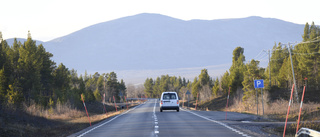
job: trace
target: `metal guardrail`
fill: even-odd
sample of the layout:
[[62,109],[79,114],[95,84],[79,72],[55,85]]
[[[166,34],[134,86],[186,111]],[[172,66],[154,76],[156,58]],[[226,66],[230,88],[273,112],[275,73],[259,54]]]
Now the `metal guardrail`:
[[320,132],[310,129],[306,128],[301,128],[295,136],[296,137],[310,137],[308,136],[315,137],[320,137]]

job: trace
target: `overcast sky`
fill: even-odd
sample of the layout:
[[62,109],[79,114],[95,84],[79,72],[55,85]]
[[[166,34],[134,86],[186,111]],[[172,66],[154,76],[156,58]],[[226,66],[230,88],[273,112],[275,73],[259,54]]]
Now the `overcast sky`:
[[280,19],[299,24],[303,24],[314,21],[316,25],[320,25],[320,0],[84,0],[1,0],[0,15],[0,29],[4,39],[16,37],[21,38],[26,38],[29,29],[33,39],[46,41],[69,34],[83,28],[94,24],[141,13],[157,13],[184,20],[199,19],[207,20],[233,18],[241,18],[251,16],[257,16]]

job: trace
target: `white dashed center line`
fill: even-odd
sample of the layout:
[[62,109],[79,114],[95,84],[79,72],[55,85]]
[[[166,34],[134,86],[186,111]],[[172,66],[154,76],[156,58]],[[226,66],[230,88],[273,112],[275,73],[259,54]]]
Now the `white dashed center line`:
[[155,136],[158,137],[159,131],[158,120],[155,112],[157,100],[155,100],[155,102],[153,112],[154,119],[155,123],[154,130]]

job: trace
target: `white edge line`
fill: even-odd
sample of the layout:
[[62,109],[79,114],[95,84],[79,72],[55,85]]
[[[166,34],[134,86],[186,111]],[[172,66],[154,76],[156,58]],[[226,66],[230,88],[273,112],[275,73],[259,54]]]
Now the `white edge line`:
[[95,127],[94,127],[91,129],[79,135],[78,137],[81,137],[87,134],[95,129],[96,129],[110,122],[123,115],[141,106],[143,104],[141,104],[137,106],[133,108],[132,108],[125,112],[119,115],[117,115],[117,116],[113,118],[108,121],[106,121],[106,122],[99,125]]
[[202,118],[207,120],[221,125],[239,134],[246,137],[250,137],[250,136],[246,134],[231,127],[221,122],[216,121],[200,115],[190,111],[182,109],[183,110],[187,112],[195,115]]

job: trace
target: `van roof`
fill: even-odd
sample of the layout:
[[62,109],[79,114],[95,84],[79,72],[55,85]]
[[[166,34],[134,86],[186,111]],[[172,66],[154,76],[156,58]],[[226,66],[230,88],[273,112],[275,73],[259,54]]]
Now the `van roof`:
[[162,92],[162,94],[167,93],[177,93],[174,91],[165,91],[167,92]]

